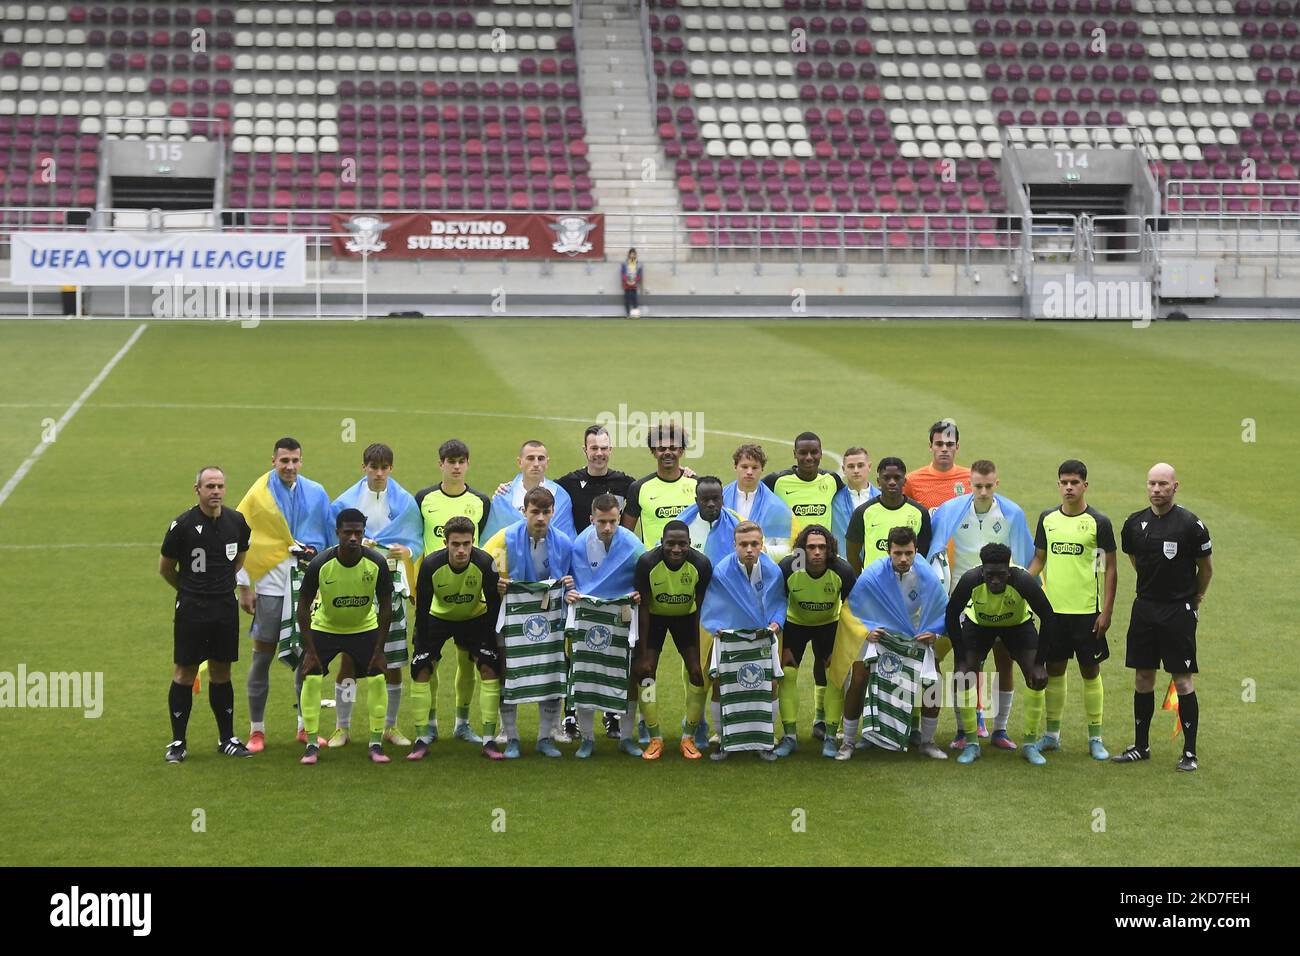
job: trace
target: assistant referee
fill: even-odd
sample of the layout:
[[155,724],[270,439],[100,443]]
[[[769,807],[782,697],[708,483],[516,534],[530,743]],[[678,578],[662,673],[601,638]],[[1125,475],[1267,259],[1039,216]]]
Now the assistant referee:
[[1196,659],[1196,629],[1201,605],[1213,574],[1211,538],[1207,528],[1195,514],[1173,503],[1179,486],[1173,466],[1159,462],[1148,471],[1147,490],[1150,506],[1129,516],[1121,530],[1121,545],[1136,570],[1136,593],[1128,632],[1126,665],[1135,670],[1134,715],[1135,743],[1111,759],[1122,764],[1150,759],[1149,730],[1155,707],[1155,673],[1161,662],[1172,676],[1178,697],[1185,748],[1176,768],[1180,771],[1197,770],[1196,740],[1199,722],[1199,705],[1195,692],[1193,675],[1198,671]]
[[251,756],[251,752],[233,734],[234,695],[229,667],[239,656],[239,608],[235,595],[236,575],[243,566],[250,541],[250,527],[237,510],[223,508],[226,480],[222,468],[209,465],[198,472],[194,487],[199,503],[172,521],[162,544],[159,573],[177,592],[174,619],[174,669],[168,697],[173,739],[164,756],[169,763],[180,763],[187,757],[186,734],[192,707],[192,686],[202,661],[209,661],[209,699],[219,730],[218,752],[230,756]]

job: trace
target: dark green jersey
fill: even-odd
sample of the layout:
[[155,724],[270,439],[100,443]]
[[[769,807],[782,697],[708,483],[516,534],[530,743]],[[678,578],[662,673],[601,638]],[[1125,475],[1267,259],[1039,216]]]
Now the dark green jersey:
[[985,584],[983,565],[969,570],[960,577],[949,599],[946,615],[948,634],[953,635],[959,633],[960,617],[964,610],[968,620],[979,626],[992,628],[1013,627],[1028,621],[1032,612],[1037,614],[1043,623],[1051,619],[1053,608],[1040,585],[1025,569],[1012,564],[1007,585],[1001,594],[993,594]]
[[499,607],[498,573],[489,554],[478,548],[471,549],[469,563],[459,572],[452,568],[448,550],[444,548],[426,558],[422,563],[416,586],[417,627],[430,616],[446,621],[463,621],[479,617]]
[[456,516],[467,516],[475,526],[473,545],[480,545],[480,537],[486,525],[491,508],[491,501],[486,495],[468,486],[459,495],[450,495],[443,491],[441,483],[419,491],[415,498],[424,522],[424,554],[429,555],[446,546],[443,528],[447,520]]
[[846,533],[846,545],[851,559],[860,557],[864,567],[889,552],[887,538],[890,530],[895,527],[909,526],[917,534],[917,554],[923,557],[929,549],[931,541],[931,525],[929,511],[917,501],[905,497],[902,505],[895,509],[885,506],[883,497],[877,497],[857,508],[850,517]]
[[792,468],[764,476],[762,482],[790,507],[793,517],[790,535],[791,540],[808,524],[818,523],[830,528],[832,523],[832,502],[836,493],[844,486],[840,475],[819,469],[817,477],[810,481],[800,478],[796,470]]
[[377,607],[390,604],[393,589],[392,576],[385,558],[372,548],[362,548],[359,561],[349,568],[338,559],[339,549],[336,545],[319,554],[309,565],[301,583],[299,594],[299,604],[316,602],[311,615],[311,629],[334,634],[356,634],[373,630],[378,626]]
[[655,473],[635,481],[629,489],[623,514],[640,518],[641,539],[648,549],[656,547],[661,543],[664,525],[676,518],[695,502],[696,479],[682,475],[674,481],[664,481]]
[[1104,554],[1116,552],[1116,544],[1110,519],[1089,506],[1080,515],[1068,516],[1058,506],[1041,513],[1035,535],[1035,548],[1045,552],[1045,562],[1042,573],[1043,588],[1057,614],[1091,614],[1099,612],[1102,602],[1102,586],[1105,563]]
[[787,621],[804,626],[819,626],[838,620],[842,601],[846,601],[856,581],[856,577],[847,561],[838,557],[816,578],[805,569],[795,570],[797,555],[792,553],[781,560],[779,564],[788,595]]
[[712,576],[712,566],[706,556],[692,548],[687,550],[684,563],[673,571],[665,562],[662,546],[648,551],[638,559],[634,572],[635,589],[641,596],[642,606],[654,615],[679,617],[695,613],[701,605]]

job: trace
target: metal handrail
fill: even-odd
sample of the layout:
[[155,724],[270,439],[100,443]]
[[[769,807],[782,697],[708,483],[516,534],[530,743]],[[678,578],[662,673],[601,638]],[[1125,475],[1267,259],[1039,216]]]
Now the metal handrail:
[[647,0],[640,0],[639,16],[644,56],[648,92],[650,100],[650,114],[653,118],[657,111],[658,94],[657,87],[657,78],[654,72],[654,59],[651,43],[651,32],[649,24],[649,6]]

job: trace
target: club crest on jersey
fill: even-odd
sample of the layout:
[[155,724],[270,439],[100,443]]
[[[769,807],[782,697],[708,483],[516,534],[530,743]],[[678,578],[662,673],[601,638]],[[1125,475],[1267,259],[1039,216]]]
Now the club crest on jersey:
[[230,542],[225,545],[225,553],[228,560],[233,561],[236,559],[238,551],[238,546],[237,542]]
[[375,579],[375,572],[368,570],[364,570],[362,576],[363,583],[369,584]]
[[751,690],[759,688],[763,681],[763,668],[757,663],[750,662],[741,666],[737,673],[737,681],[745,688]]
[[1172,559],[1177,556],[1178,547],[1178,543],[1175,541],[1165,541],[1163,544],[1163,553],[1166,559]]
[[909,591],[909,600],[915,602],[919,595],[919,591],[914,588]]
[[953,492],[955,496],[959,496],[965,494],[965,489],[964,482],[958,482],[954,483]]
[[835,586],[833,582],[827,581],[824,586],[824,592],[827,594],[831,594],[836,590]]
[[535,643],[540,642],[548,636],[549,630],[547,619],[539,614],[534,614],[526,619],[523,626],[523,635],[529,641]]
[[679,579],[682,584],[691,584],[691,575],[689,571],[684,569],[681,574]]
[[877,663],[877,667],[881,675],[885,677],[891,677],[897,674],[901,669],[902,664],[900,658],[895,654],[886,650],[879,657]]
[[612,635],[610,629],[603,625],[595,625],[587,631],[585,638],[585,642],[587,646],[594,650],[603,650],[609,646],[612,639]]
[[994,525],[992,526],[992,530],[996,533],[1000,533],[1002,529],[1002,525],[1000,521],[995,521]]

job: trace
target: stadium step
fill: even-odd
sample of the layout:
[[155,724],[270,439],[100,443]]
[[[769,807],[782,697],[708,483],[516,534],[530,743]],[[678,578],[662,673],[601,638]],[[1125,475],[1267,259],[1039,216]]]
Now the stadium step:
[[[653,119],[645,43],[639,16],[624,0],[586,0],[581,9],[578,33],[582,70],[583,107],[588,131],[585,137],[596,206],[610,218],[606,220],[606,246],[609,259],[617,260],[632,243],[646,256],[667,255],[674,247],[675,216],[681,209],[680,198]],[[653,162],[653,177],[648,181],[642,178],[647,158]],[[687,237],[683,233],[676,236],[677,247],[686,248]]]

